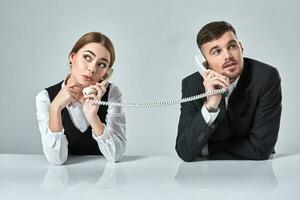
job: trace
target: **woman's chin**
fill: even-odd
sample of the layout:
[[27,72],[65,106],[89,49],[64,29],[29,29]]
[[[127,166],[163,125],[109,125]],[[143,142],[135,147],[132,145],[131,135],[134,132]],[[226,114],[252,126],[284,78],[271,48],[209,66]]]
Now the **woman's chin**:
[[87,86],[94,85],[97,83],[95,81],[91,81],[83,80],[79,82],[81,83],[80,84],[84,86]]

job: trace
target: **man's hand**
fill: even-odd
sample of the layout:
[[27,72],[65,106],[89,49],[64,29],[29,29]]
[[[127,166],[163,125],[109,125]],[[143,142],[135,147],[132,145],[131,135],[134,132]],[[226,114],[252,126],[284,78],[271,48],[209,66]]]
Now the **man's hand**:
[[[221,75],[218,73],[210,69],[209,69],[202,73],[201,74],[204,80],[203,83],[206,92],[222,88],[228,89],[229,83],[230,85],[229,79],[225,76]],[[218,107],[222,97],[222,94],[216,94],[207,97],[207,101],[205,102],[205,106],[208,110],[210,108],[216,109]]]

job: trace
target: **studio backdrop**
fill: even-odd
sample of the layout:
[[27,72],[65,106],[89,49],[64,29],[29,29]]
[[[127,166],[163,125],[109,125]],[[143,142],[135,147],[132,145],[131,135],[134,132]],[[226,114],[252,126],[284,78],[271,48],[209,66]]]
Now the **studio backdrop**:
[[[209,22],[217,20],[224,20],[231,23],[236,29],[238,37],[243,44],[245,56],[256,59],[269,64],[277,68],[282,78],[283,108],[279,136],[276,148],[277,153],[298,153],[300,149],[299,141],[300,137],[298,129],[300,105],[299,68],[300,2],[295,0],[287,1],[258,0],[246,1],[231,0],[227,1],[173,0],[152,0],[146,1],[136,0],[120,1],[88,0],[84,1],[76,0],[43,0],[39,1],[31,0],[24,1],[10,0],[0,0],[0,73],[1,77],[0,118],[1,127],[0,140],[0,153],[42,153],[41,139],[36,118],[35,97],[39,91],[64,79],[69,71],[68,54],[79,37],[85,33],[93,31],[102,32],[111,38],[116,50],[116,61],[113,67],[115,71],[110,80],[121,89],[124,102],[141,102],[170,100],[181,96],[181,80],[188,75],[198,70],[194,62],[194,56],[199,53],[196,43],[196,35],[200,28]],[[127,147],[126,154],[137,155],[176,154],[174,149],[180,110],[180,104],[166,107],[152,108],[126,108],[127,126],[126,134],[127,138]]]

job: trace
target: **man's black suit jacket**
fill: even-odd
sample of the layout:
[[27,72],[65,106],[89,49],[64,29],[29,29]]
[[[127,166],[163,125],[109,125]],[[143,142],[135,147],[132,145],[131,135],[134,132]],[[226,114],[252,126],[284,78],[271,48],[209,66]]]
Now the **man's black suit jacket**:
[[[181,104],[181,111],[178,128],[178,133],[176,141],[176,151],[180,158],[185,161],[192,161],[201,154],[202,149],[208,144],[209,154],[209,159],[239,159],[262,160],[268,159],[271,153],[273,153],[278,136],[282,106],[281,105],[281,80],[278,71],[273,67],[258,61],[244,57],[244,67],[236,87],[232,93],[229,100],[227,110],[226,109],[224,97],[223,97],[219,106],[221,110],[212,127],[208,126],[203,117],[201,109],[206,99],[202,99]],[[182,97],[188,97],[205,92],[203,84],[203,77],[197,72],[183,79],[182,84]]]

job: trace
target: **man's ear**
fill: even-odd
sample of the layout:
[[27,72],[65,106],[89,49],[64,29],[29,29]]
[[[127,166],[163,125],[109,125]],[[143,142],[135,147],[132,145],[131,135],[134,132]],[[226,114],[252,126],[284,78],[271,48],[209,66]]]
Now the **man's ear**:
[[206,69],[209,69],[209,65],[207,60],[206,60],[202,63],[203,65]]
[[201,64],[207,69],[209,68],[208,62],[202,50],[201,51],[200,55],[199,55],[201,60]]
[[203,66],[207,67],[206,68],[206,69],[210,69],[209,64],[205,56],[203,54],[203,58],[204,62],[203,60]]
[[242,53],[244,50],[241,42],[239,42],[240,47],[241,45]]

